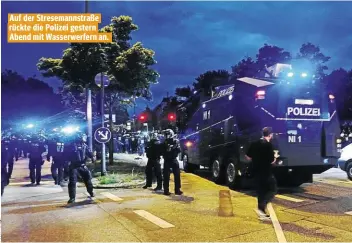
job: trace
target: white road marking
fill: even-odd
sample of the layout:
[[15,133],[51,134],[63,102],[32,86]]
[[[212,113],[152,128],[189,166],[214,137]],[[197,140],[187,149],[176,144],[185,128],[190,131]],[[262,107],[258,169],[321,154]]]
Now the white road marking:
[[346,212],[344,213],[352,216],[352,211],[348,211],[350,212]]
[[144,210],[134,210],[133,212],[144,218],[149,221],[162,228],[170,228],[175,227],[175,226],[167,222]]
[[300,202],[303,202],[304,200],[299,199],[295,198],[282,195],[277,195],[274,197],[279,198],[285,200],[291,201],[294,202],[298,202],[296,203]]
[[[10,186],[15,185],[13,186],[20,185],[27,185],[31,184],[31,183],[27,181],[28,182],[12,182],[10,181],[9,187]],[[54,181],[42,181],[39,186],[42,185],[50,185],[55,186]]]
[[268,212],[269,210],[270,218],[271,218],[274,229],[279,243],[286,243],[287,241],[284,234],[280,224],[278,220],[275,212],[273,208],[271,203],[270,202],[267,206]]
[[103,192],[100,194],[114,201],[122,201],[123,199],[111,193],[107,192]]

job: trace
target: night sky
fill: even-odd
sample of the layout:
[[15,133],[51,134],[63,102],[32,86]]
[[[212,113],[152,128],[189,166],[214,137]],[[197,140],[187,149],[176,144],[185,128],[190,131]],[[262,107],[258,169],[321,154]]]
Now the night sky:
[[[152,108],[159,102],[161,97],[166,95],[167,91],[172,95],[176,86],[191,84],[198,75],[208,70],[219,69],[229,69],[246,55],[253,56],[264,43],[281,46],[292,53],[297,52],[302,43],[311,42],[320,46],[323,53],[332,57],[329,63],[330,70],[341,67],[352,69],[352,2],[89,2],[89,12],[102,13],[103,21],[102,26],[108,24],[111,16],[130,15],[139,27],[138,31],[133,34],[133,42],[142,41],[145,47],[155,50],[157,63],[156,68],[160,74],[159,84],[152,86],[154,101],[148,103]],[[69,12],[84,12],[84,2],[75,2],[2,2],[2,69],[12,69],[27,77],[35,75],[40,76],[36,69],[36,63],[40,57],[61,57],[62,51],[67,45],[63,44],[7,44],[6,32],[7,13],[24,12],[60,13]],[[53,87],[60,85],[60,81],[53,79],[44,79]],[[146,102],[141,102],[137,110],[145,109]]]

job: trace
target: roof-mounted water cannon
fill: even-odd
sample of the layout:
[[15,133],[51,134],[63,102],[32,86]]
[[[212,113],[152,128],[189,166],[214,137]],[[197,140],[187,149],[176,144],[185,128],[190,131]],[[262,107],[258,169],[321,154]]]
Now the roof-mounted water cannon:
[[293,65],[291,64],[286,64],[278,63],[274,65],[266,68],[265,78],[277,78],[281,79],[282,78],[287,80],[293,79],[304,78],[304,79],[309,77],[310,64],[298,63]]
[[294,75],[292,71],[292,65],[288,64],[276,63],[278,64],[272,65],[274,66],[266,67],[265,79],[266,78],[279,78],[285,72],[287,76],[289,74],[293,76]]

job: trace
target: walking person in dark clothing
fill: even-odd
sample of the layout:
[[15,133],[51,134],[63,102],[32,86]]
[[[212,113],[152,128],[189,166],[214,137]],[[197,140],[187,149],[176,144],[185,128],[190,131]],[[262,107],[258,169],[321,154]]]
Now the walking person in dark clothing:
[[12,156],[13,159],[13,156],[9,149],[8,143],[7,143],[4,141],[2,141],[1,150],[1,194],[2,196],[4,192],[4,188],[8,185],[8,179],[7,166],[9,158]]
[[69,166],[69,185],[68,183],[69,199],[68,203],[75,203],[76,191],[76,187],[78,173],[82,178],[87,190],[91,197],[95,196],[93,192],[93,185],[91,181],[92,177],[90,172],[86,165],[87,158],[93,158],[93,153],[89,149],[85,141],[85,137],[81,137],[69,145],[67,152],[65,149],[65,157],[71,162]]
[[274,149],[271,143],[273,136],[272,129],[266,126],[263,130],[263,136],[260,140],[253,142],[250,146],[246,155],[246,158],[252,162],[253,168],[253,173],[256,183],[257,190],[258,208],[256,211],[260,219],[266,220],[270,220],[270,218],[266,211],[267,204],[274,198],[277,191],[277,183],[272,171],[272,167],[275,162]]
[[4,149],[6,149],[6,158],[4,161],[5,165],[5,169],[4,172],[6,172],[6,184],[7,186],[10,182],[10,179],[12,175],[14,165],[15,149],[12,142],[8,139],[6,139],[2,145],[4,146]]
[[178,139],[175,139],[175,137],[174,133],[171,129],[167,129],[165,132],[165,140],[163,144],[162,145],[162,155],[164,159],[163,177],[164,181],[164,195],[170,195],[169,189],[170,171],[171,168],[174,176],[175,190],[175,194],[177,195],[181,195],[184,193],[179,189],[181,188],[181,184],[179,164],[177,159],[178,155],[181,152],[180,147]]
[[29,153],[29,163],[30,177],[32,185],[37,184],[35,185],[40,185],[41,179],[41,172],[42,166],[44,163],[42,156],[43,153],[47,151],[43,143],[38,139],[36,139],[36,140],[32,142],[30,148]]
[[162,177],[160,161],[161,152],[161,148],[157,134],[153,133],[150,141],[147,143],[146,152],[148,160],[145,172],[146,174],[146,184],[143,188],[145,189],[152,186],[153,176],[153,169],[157,180],[157,187],[153,191],[157,191],[162,189]]
[[64,160],[65,162],[64,155],[64,149],[65,145],[63,141],[58,136],[56,139],[49,142],[48,147],[47,161],[50,161],[50,157],[52,157],[51,173],[55,183],[55,185],[60,185],[63,180],[64,168]]

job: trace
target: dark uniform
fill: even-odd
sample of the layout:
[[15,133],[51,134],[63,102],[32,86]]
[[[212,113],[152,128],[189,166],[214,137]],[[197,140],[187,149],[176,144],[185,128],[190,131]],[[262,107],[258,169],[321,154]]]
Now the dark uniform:
[[12,142],[9,140],[5,140],[3,145],[7,152],[6,153],[6,159],[4,160],[5,164],[6,179],[6,185],[8,185],[11,177],[12,175],[14,165],[15,149]]
[[179,164],[177,158],[181,150],[180,149],[179,141],[177,139],[173,138],[173,132],[171,129],[167,129],[169,130],[166,130],[166,138],[163,144],[162,145],[162,155],[164,159],[164,165],[163,174],[164,184],[163,182],[164,190],[164,194],[166,195],[170,195],[169,188],[170,172],[171,168],[174,175],[175,190],[175,194],[180,195],[184,193],[180,190],[181,186],[180,171]]
[[269,202],[273,199],[277,191],[276,180],[273,174],[272,168],[272,164],[275,160],[274,151],[273,145],[264,138],[263,138],[251,144],[246,155],[252,159],[253,167],[253,174],[256,182],[257,188],[258,209],[262,212],[266,214],[266,207]]
[[73,143],[68,147],[68,151],[65,151],[68,157],[67,157],[70,162],[69,171],[69,182],[68,187],[69,195],[70,199],[69,199],[68,203],[72,203],[75,202],[76,191],[77,175],[79,174],[82,178],[86,187],[87,191],[91,197],[94,197],[93,189],[93,185],[91,181],[92,177],[90,172],[86,165],[86,161],[88,157],[93,159],[93,155],[92,153],[84,142],[78,143]]
[[148,160],[146,167],[145,174],[146,172],[146,184],[143,188],[145,189],[152,186],[153,176],[153,169],[157,180],[157,187],[153,190],[161,190],[162,188],[162,177],[160,161],[161,151],[161,146],[159,142],[156,137],[153,137],[148,143],[146,148],[146,152]]
[[14,150],[14,151],[15,160],[18,161],[19,156],[20,158],[20,154],[19,150],[20,150],[19,146],[19,142],[18,138],[14,137],[12,137],[11,141],[11,145]]
[[46,148],[43,146],[45,145],[38,140],[36,141],[32,141],[30,145],[29,152],[29,166],[31,183],[33,184],[36,182],[37,185],[40,185],[41,177],[41,172],[42,166],[44,163],[42,156],[42,153],[46,152]]
[[4,189],[6,185],[8,185],[9,178],[8,177],[8,171],[7,169],[8,161],[12,158],[13,161],[13,155],[14,155],[10,148],[9,143],[2,141],[1,152],[1,195],[3,195]]
[[22,156],[23,146],[24,142],[22,137],[18,138],[18,152],[17,150],[18,154],[18,159],[20,157],[24,157]]
[[51,173],[56,185],[60,185],[63,179],[65,158],[64,157],[64,150],[65,146],[64,142],[61,142],[61,140],[57,140],[58,142],[53,141],[49,142],[48,147],[48,151],[47,158],[48,162],[52,156]]
[[23,150],[23,154],[24,158],[28,158],[28,154],[30,150],[31,144],[31,140],[28,139],[30,138],[24,138],[23,140],[23,144],[22,148]]

